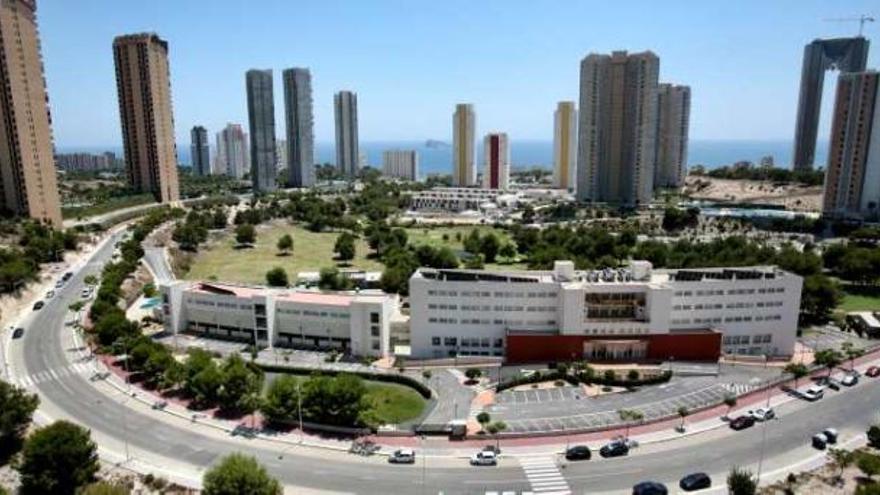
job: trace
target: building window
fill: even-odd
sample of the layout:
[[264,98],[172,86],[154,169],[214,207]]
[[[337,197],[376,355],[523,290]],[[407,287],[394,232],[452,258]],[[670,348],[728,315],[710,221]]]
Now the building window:
[[371,323],[379,323],[380,319],[379,317],[379,313],[373,312],[370,315],[370,319]]
[[453,337],[448,337],[444,338],[444,345],[449,346],[456,346],[457,344],[457,338]]
[[439,337],[432,337],[432,345],[437,346],[441,345],[441,338]]

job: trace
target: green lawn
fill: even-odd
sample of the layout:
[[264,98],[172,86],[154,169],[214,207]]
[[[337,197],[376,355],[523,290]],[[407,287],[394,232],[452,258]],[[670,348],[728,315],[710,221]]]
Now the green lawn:
[[111,199],[105,202],[94,204],[89,206],[69,207],[62,208],[62,217],[65,219],[75,219],[91,217],[130,207],[155,203],[155,199],[152,194],[141,194],[137,195],[125,196]]
[[838,310],[845,312],[862,311],[880,311],[880,287],[867,287],[845,284],[842,287],[844,291],[844,297],[842,303],[838,306]]
[[367,396],[373,403],[378,416],[384,423],[395,424],[417,418],[422,412],[425,406],[425,400],[418,392],[404,385],[376,382],[367,382],[368,391]]
[[[325,267],[341,266],[334,258],[333,249],[338,233],[334,232],[313,233],[298,226],[282,225],[263,225],[257,227],[257,241],[253,248],[237,249],[233,233],[227,233],[218,241],[213,241],[201,247],[186,277],[190,279],[203,280],[213,277],[220,281],[251,283],[265,283],[265,273],[271,268],[279,266],[285,269],[291,282],[295,280],[297,273],[307,271],[316,272]],[[381,271],[383,267],[379,262],[365,257],[370,251],[364,239],[357,239],[356,244],[356,255],[350,267],[371,271]],[[294,250],[290,256],[279,256],[276,246],[278,239],[286,233],[294,238]]]

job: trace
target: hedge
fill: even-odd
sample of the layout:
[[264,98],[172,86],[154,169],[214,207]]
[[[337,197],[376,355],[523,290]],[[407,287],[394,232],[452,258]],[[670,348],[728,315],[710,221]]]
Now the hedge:
[[316,373],[332,376],[340,374],[351,374],[367,380],[390,383],[394,383],[410,387],[419,393],[424,398],[429,400],[432,396],[431,389],[419,381],[406,375],[394,374],[375,373],[366,371],[355,371],[324,369],[318,369],[290,366],[285,366],[257,363],[258,366],[267,372],[272,372],[299,375],[309,375]]
[[646,378],[640,378],[636,380],[620,379],[608,380],[600,374],[589,378],[577,375],[565,374],[558,371],[552,371],[548,373],[537,372],[528,376],[521,376],[499,384],[496,388],[496,392],[500,392],[504,390],[522,385],[530,384],[548,381],[564,380],[572,385],[578,385],[582,383],[589,384],[594,384],[602,386],[611,386],[626,387],[652,385],[662,383],[669,381],[673,373],[669,370],[664,370],[661,374]]

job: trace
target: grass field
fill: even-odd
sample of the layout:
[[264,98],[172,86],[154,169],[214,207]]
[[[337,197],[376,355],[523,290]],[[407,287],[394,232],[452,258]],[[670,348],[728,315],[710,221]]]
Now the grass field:
[[864,311],[880,311],[880,287],[865,287],[846,284],[841,287],[844,289],[844,298],[838,309],[843,312]]
[[384,423],[395,424],[417,418],[422,412],[425,406],[425,400],[418,392],[404,385],[376,382],[367,382],[367,396],[372,402],[378,416]]
[[[251,248],[237,249],[233,234],[227,232],[220,240],[210,242],[202,246],[185,278],[196,280],[215,279],[221,281],[248,283],[265,283],[265,273],[273,267],[279,266],[285,269],[292,283],[298,272],[316,272],[325,267],[340,266],[334,259],[333,249],[338,233],[334,232],[315,233],[298,226],[283,225],[265,225],[257,227],[257,243]],[[456,239],[456,234],[461,234],[462,240],[474,227],[449,227],[432,229],[407,229],[409,243],[413,245],[428,244],[439,246],[447,245],[458,253],[462,248],[462,242]],[[357,239],[356,244],[356,255],[350,267],[370,271],[382,271],[383,266],[378,260],[367,258],[369,247],[364,239]],[[287,232],[294,238],[294,250],[290,256],[279,256],[276,247],[278,239]],[[518,270],[527,268],[523,263],[487,264],[486,268],[492,270]],[[494,230],[503,243],[509,240],[507,233],[488,227],[478,227],[482,235]]]
[[[264,225],[257,228],[257,241],[253,248],[237,249],[233,234],[226,233],[221,240],[204,245],[194,260],[186,278],[202,280],[214,277],[221,281],[249,283],[265,283],[265,273],[273,267],[280,266],[287,271],[289,279],[293,282],[298,272],[311,271],[316,272],[325,267],[341,266],[334,259],[333,249],[338,233],[332,232],[313,233],[298,226],[268,226]],[[356,255],[350,267],[371,271],[381,271],[383,267],[378,261],[366,258],[370,248],[362,238],[356,241]],[[285,234],[290,234],[294,240],[294,250],[290,256],[279,256],[276,246],[278,239]]]

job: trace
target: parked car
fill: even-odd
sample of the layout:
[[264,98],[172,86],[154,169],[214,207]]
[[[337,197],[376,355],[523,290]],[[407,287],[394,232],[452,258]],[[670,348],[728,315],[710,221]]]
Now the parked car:
[[71,272],[67,272],[62,276],[62,280],[65,282],[67,282],[73,275],[73,273]]
[[22,337],[25,331],[23,327],[18,327],[13,331],[12,336],[13,339],[17,339]]
[[601,447],[599,452],[601,456],[605,458],[623,456],[627,455],[629,451],[629,447],[625,440],[617,439]]
[[632,495],[668,495],[668,490],[662,483],[650,481],[644,481],[646,482],[641,482],[633,486]]
[[591,452],[588,446],[579,445],[577,446],[573,446],[568,448],[565,453],[565,458],[570,461],[585,460],[589,460],[591,457]]
[[817,449],[824,450],[827,445],[832,445],[837,443],[838,435],[837,431],[831,428],[827,428],[819,433],[814,435],[811,440],[812,446]]
[[775,412],[772,408],[766,407],[762,407],[757,409],[748,411],[748,415],[752,417],[757,421],[763,421],[773,419],[775,418]]
[[731,420],[729,424],[730,428],[737,431],[745,429],[751,427],[755,424],[755,418],[749,415],[742,415]]
[[497,457],[495,453],[490,451],[480,451],[472,456],[470,459],[470,464],[476,466],[493,466],[497,465]]
[[415,454],[414,450],[410,449],[398,449],[391,454],[388,459],[388,463],[405,464],[415,464]]
[[679,483],[679,487],[684,491],[692,491],[704,489],[711,487],[711,478],[705,473],[699,472],[690,474],[682,478]]
[[46,293],[45,297],[46,299],[50,299],[54,297],[55,296],[55,292],[54,290],[50,290]]
[[33,306],[33,310],[36,311],[41,309],[45,304],[42,300],[38,300]]
[[825,376],[819,379],[817,382],[818,385],[823,386],[836,391],[840,390],[840,383],[836,380],[830,377]]
[[813,385],[801,394],[803,398],[809,401],[815,401],[821,399],[824,395],[824,387],[817,385]]
[[849,387],[856,385],[858,382],[858,376],[854,374],[850,373],[846,374],[841,380],[841,383],[846,386]]
[[90,287],[84,287],[81,292],[81,297],[83,298],[87,298],[91,296],[92,290]]
[[871,366],[866,370],[865,375],[869,377],[875,377],[880,376],[880,367],[876,366]]
[[58,280],[55,285],[55,288],[58,289],[62,288],[64,285],[64,281],[62,280]]

